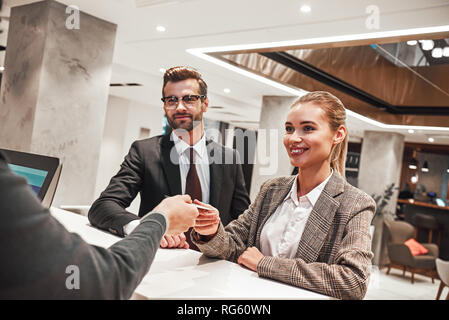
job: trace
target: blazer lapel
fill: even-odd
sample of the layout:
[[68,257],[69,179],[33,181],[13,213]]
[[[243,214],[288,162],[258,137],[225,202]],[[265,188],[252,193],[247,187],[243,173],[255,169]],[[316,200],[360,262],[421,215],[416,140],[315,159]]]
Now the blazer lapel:
[[222,183],[223,179],[223,171],[224,169],[222,151],[221,146],[217,144],[210,140],[208,140],[206,144],[208,159],[209,157],[210,179],[210,193],[209,202],[211,206],[217,207],[219,203],[220,196]]
[[181,182],[179,164],[179,156],[174,147],[174,143],[171,139],[171,134],[162,137],[161,144],[161,156],[162,164],[165,174],[167,183],[169,187],[170,195],[175,195],[182,194]]
[[317,260],[320,251],[325,241],[334,219],[334,216],[340,204],[335,198],[335,197],[343,192],[344,188],[344,181],[340,174],[334,170],[334,173],[326,185],[312,210],[312,211],[306,223],[306,225],[297,249],[296,257],[301,258],[308,264]]
[[277,185],[273,186],[267,191],[259,216],[260,225],[258,226],[255,243],[256,247],[260,249],[260,237],[263,227],[269,218],[276,210],[282,203],[287,195],[290,191],[293,184],[296,180],[296,176],[292,176],[288,182],[283,185]]

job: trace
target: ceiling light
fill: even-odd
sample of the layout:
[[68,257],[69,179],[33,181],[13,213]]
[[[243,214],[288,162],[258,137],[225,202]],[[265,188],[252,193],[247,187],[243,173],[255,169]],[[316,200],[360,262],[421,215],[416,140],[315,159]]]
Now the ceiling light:
[[[332,43],[338,43],[350,41],[377,39],[393,37],[412,36],[430,34],[449,31],[449,25],[441,25],[443,26],[404,29],[388,31],[384,31],[354,34],[311,38],[260,43],[251,43],[245,44],[185,49],[187,52],[203,60],[210,62],[246,77],[250,78],[298,97],[299,97],[309,92],[298,88],[285,85],[281,83],[253,73],[214,57],[209,54],[218,52],[264,49],[282,47],[304,46],[308,45]],[[410,129],[426,131],[434,131],[449,132],[449,127],[425,126],[393,125],[380,122],[369,118],[348,109],[345,111],[349,117],[353,117],[359,120],[377,127],[390,130],[405,130]],[[420,44],[423,41],[419,40]]]
[[418,176],[416,175],[415,175],[411,177],[411,182],[414,184],[416,184],[418,180]]
[[434,138],[430,137],[428,139],[429,142],[433,143],[435,140]]
[[160,25],[159,24],[156,28],[157,31],[160,32],[165,32],[166,30],[166,28],[164,26]]
[[224,93],[226,93],[228,94],[232,91],[228,88],[225,88],[224,90],[223,88]]
[[413,134],[415,131],[413,129],[409,129],[408,132],[408,133]]
[[158,70],[162,73],[165,73],[166,71],[166,69],[162,68],[161,68]]
[[302,7],[301,5],[300,11],[303,13],[307,13],[311,12],[311,7],[308,5],[303,5]]
[[443,56],[445,57],[449,57],[449,47],[444,47],[443,50]]
[[417,40],[409,40],[411,41],[407,41],[407,44],[411,46],[413,46],[417,44]]
[[[351,34],[314,38],[281,41],[260,43],[255,43],[236,45],[219,46],[204,48],[187,49],[188,52],[194,55],[199,52],[203,53],[207,53],[227,51],[232,51],[249,50],[282,47],[286,47],[308,45],[330,43],[334,43],[350,41],[365,40],[394,37],[406,36],[410,36],[418,34],[429,34],[449,31],[449,25],[442,25],[444,26],[417,28],[407,29],[387,31],[356,34]],[[419,42],[426,41],[424,40],[419,40]]]
[[438,47],[432,50],[432,57],[435,58],[441,58],[443,55],[443,49]]
[[425,52],[426,51],[432,50],[434,48],[434,44],[433,40],[424,40],[421,42],[422,48]]

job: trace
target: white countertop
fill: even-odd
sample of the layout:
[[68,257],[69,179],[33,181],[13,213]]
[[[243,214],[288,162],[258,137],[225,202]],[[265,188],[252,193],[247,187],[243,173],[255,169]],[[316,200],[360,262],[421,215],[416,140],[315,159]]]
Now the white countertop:
[[[290,299],[333,299],[330,297],[268,279],[259,278],[257,274],[237,264],[227,261],[208,258],[196,251],[181,249],[159,249],[149,271],[135,291],[139,298],[156,299],[277,299],[285,300]],[[71,232],[77,233],[86,241],[91,244],[104,247],[108,247],[121,239],[109,233],[91,227],[87,218],[81,215],[55,208],[51,208],[51,214]]]

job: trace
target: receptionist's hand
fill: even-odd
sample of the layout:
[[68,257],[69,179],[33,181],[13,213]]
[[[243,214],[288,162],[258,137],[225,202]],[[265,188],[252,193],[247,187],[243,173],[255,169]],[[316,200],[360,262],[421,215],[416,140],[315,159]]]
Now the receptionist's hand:
[[201,202],[197,200],[194,200],[194,203],[211,209],[208,210],[199,209],[199,214],[196,218],[195,222],[194,229],[198,234],[206,236],[213,235],[217,232],[220,221],[219,215],[219,211],[211,205]]
[[257,271],[257,266],[259,262],[264,256],[256,247],[248,247],[246,251],[241,254],[237,261],[239,264],[244,266],[248,268],[253,271]]

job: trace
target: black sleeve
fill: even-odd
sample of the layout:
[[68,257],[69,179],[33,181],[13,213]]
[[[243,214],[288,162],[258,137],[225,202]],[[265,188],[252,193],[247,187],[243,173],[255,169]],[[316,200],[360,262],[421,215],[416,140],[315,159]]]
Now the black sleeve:
[[231,213],[233,219],[237,219],[250,205],[250,201],[247,189],[245,183],[240,157],[238,152],[234,150],[235,158],[235,184],[233,196],[232,200]]
[[118,173],[112,178],[106,189],[102,192],[100,196],[92,205],[89,211],[88,216],[90,223],[96,227],[110,232],[123,237],[124,233],[123,227],[131,221],[139,218],[134,214],[126,210],[137,195],[141,188],[144,175],[144,161],[139,148],[138,140],[132,144],[128,154],[125,158]]
[[[0,299],[128,299],[149,269],[166,228],[165,218],[157,213],[148,215],[130,235],[107,249],[88,244],[76,234],[70,233],[42,206],[29,187],[24,179],[13,174],[0,158],[0,255],[2,263],[0,265]],[[73,267],[79,271],[79,287],[73,277],[76,273]]]

